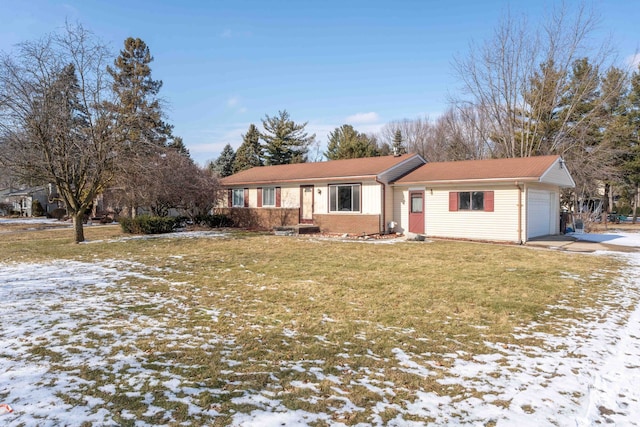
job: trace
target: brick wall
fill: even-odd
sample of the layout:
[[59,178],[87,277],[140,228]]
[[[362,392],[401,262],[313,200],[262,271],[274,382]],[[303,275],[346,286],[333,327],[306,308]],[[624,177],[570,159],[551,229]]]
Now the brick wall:
[[[217,210],[217,213],[225,214],[231,218],[236,226],[241,227],[267,229],[271,229],[278,226],[297,225],[299,222],[299,208],[222,208]],[[368,215],[356,214],[352,215],[318,214],[313,215],[314,222],[323,232],[336,233],[363,234],[361,233],[372,234],[380,232],[380,215]]]
[[333,233],[368,234],[380,233],[380,215],[342,215],[320,214],[314,214],[314,224],[320,227],[321,231]]
[[218,210],[219,213],[229,216],[234,222],[235,226],[242,227],[252,228],[271,229],[276,226],[297,225],[299,221],[299,208],[223,208]]

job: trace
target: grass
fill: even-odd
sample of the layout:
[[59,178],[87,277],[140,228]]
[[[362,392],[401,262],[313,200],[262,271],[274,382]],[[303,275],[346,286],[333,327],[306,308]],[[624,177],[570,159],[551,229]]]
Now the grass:
[[[77,332],[86,336],[85,348],[108,349],[100,357],[113,361],[120,354],[131,354],[150,375],[135,381],[132,367],[83,367],[77,375],[88,383],[80,387],[80,395],[98,397],[112,413],[129,413],[150,423],[185,422],[219,425],[229,424],[234,413],[247,413],[265,406],[242,397],[259,394],[276,398],[285,409],[329,414],[332,418],[315,424],[370,422],[374,412],[388,422],[419,391],[457,399],[470,395],[482,397],[483,392],[440,382],[455,359],[496,352],[487,343],[515,344],[514,332],[534,322],[542,333],[562,334],[573,322],[584,320],[583,308],[596,307],[621,264],[613,258],[497,245],[446,241],[381,245],[234,232],[223,238],[176,239],[164,238],[123,240],[119,227],[99,226],[86,228],[88,244],[72,245],[72,230],[3,230],[0,225],[0,253],[4,262],[36,262],[62,258],[87,262],[111,259],[140,263],[149,278],[131,278],[106,294],[105,299],[118,302],[117,309],[102,317],[88,315]],[[176,396],[177,400],[189,397],[201,407],[216,412],[218,416],[193,415],[186,405],[157,391],[167,378],[179,378],[190,387],[200,390],[194,395]],[[64,358],[42,342],[31,351],[34,358],[46,358],[55,369],[66,370]],[[397,362],[402,352],[429,371],[426,375]],[[148,414],[142,400],[146,394],[166,413]],[[152,335],[135,335],[136,330],[159,324]],[[108,323],[110,334],[97,334],[88,330]],[[116,384],[118,392],[115,396],[100,390],[101,386]],[[534,337],[517,345],[542,345]],[[127,417],[115,419],[120,425],[133,424]],[[434,421],[428,417],[415,416],[417,421]],[[136,398],[121,398],[127,392],[135,394]],[[67,351],[77,346],[66,341]],[[81,397],[68,395],[69,402]]]

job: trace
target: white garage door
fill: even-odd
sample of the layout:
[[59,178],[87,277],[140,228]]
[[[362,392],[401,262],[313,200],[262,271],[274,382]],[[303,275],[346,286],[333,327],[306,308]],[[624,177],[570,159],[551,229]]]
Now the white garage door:
[[551,193],[546,191],[534,190],[530,190],[528,193],[527,212],[527,238],[548,235],[552,233],[551,221],[555,221],[555,216],[551,216]]

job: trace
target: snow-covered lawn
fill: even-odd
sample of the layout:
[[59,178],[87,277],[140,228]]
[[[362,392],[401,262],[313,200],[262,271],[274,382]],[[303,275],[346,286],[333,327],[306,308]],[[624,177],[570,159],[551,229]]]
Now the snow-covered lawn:
[[[229,394],[226,386],[243,382],[243,372],[232,373],[241,362],[230,357],[243,350],[232,334],[220,335],[215,326],[223,316],[231,318],[241,313],[222,312],[219,307],[194,306],[181,292],[186,282],[170,282],[171,267],[148,266],[121,260],[93,262],[64,261],[0,264],[0,403],[10,404],[15,412],[0,415],[0,424],[9,426],[106,425],[212,425],[220,414],[215,397],[226,396],[235,404],[248,409],[231,414],[232,425],[251,426],[307,425],[313,423],[333,425],[349,424],[350,414],[364,410],[344,389],[356,385],[379,398],[368,425],[424,425],[411,419],[430,419],[434,425],[483,425],[492,423],[505,426],[576,425],[640,425],[640,253],[619,254],[630,263],[604,295],[585,312],[586,322],[565,322],[563,335],[544,332],[544,324],[556,321],[550,311],[537,322],[517,330],[513,343],[488,342],[494,353],[474,356],[458,350],[445,355],[445,363],[436,362],[432,354],[411,352],[411,346],[393,348],[391,362],[395,369],[421,381],[433,378],[452,392],[444,394],[422,391],[408,393],[404,386],[385,379],[384,370],[368,369],[353,373],[349,364],[354,355],[345,350],[336,355],[337,362],[330,373],[322,368],[325,360],[282,360],[275,372],[272,365],[264,364],[264,370],[250,375],[271,378],[285,371],[308,373],[309,380],[282,384],[283,389],[299,391],[310,404],[322,399],[335,402],[331,411],[313,412],[303,408],[292,410],[274,389],[246,388],[242,393]],[[216,387],[203,380],[206,360],[197,360],[177,366],[162,355],[185,348],[195,348],[214,353],[225,364],[220,369],[221,378]],[[211,327],[186,327],[194,311],[210,320]],[[284,343],[300,338],[299,333],[282,325],[278,333]],[[629,235],[627,240],[640,248],[640,236]],[[415,331],[397,330],[410,341]],[[122,400],[134,402],[124,405],[137,411],[120,409]],[[382,422],[384,413],[394,413],[393,419]],[[530,346],[532,336],[542,343],[538,346]],[[374,360],[381,357],[370,351],[366,356]],[[322,322],[337,322],[324,315]]]
[[58,219],[42,218],[44,217],[36,218],[29,217],[25,218],[0,218],[0,225],[5,224],[50,224],[59,223]]

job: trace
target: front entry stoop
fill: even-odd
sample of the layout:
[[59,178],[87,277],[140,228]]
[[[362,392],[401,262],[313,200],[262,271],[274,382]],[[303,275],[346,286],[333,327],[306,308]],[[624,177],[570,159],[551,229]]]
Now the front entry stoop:
[[282,226],[274,227],[274,234],[279,235],[292,235],[309,234],[313,234],[320,233],[320,227],[315,225],[309,224],[298,224],[300,225],[288,226]]

